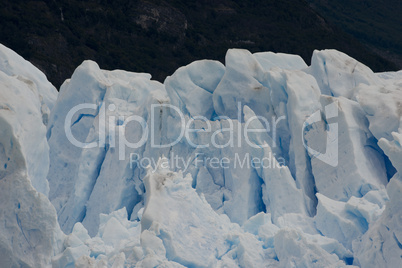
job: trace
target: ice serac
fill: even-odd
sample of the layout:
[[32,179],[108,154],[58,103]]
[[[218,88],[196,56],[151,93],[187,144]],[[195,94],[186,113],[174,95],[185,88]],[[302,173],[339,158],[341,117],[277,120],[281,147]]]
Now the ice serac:
[[398,267],[402,265],[402,178],[401,174],[402,170],[402,136],[401,131],[392,133],[393,140],[390,141],[383,138],[379,140],[379,145],[390,159],[393,165],[398,171],[392,178],[387,186],[387,190],[389,198],[384,211],[379,220],[372,225],[362,238],[357,241],[353,244],[353,248],[356,257],[355,262],[363,267]]
[[143,254],[140,242],[141,226],[138,221],[129,221],[127,218],[127,212],[126,207],[108,214],[100,214],[100,227],[98,232],[95,236],[91,238],[84,226],[80,223],[76,223],[71,234],[68,235],[64,242],[65,250],[61,253],[53,258],[53,267],[63,267],[78,266],[82,263],[83,267],[98,267],[104,265],[103,267],[134,267],[140,259],[143,258]]
[[[64,236],[59,227],[57,221],[56,211],[44,194],[38,192],[36,188],[44,190],[43,184],[37,184],[41,181],[34,181],[39,178],[33,169],[33,161],[37,161],[37,167],[46,169],[47,146],[45,136],[45,129],[41,119],[41,115],[36,106],[34,100],[39,101],[27,84],[0,71],[0,161],[1,165],[0,170],[0,258],[2,267],[51,267],[51,258],[62,250],[62,243]],[[38,149],[35,155],[34,148]]]
[[257,235],[258,239],[265,243],[263,247],[267,249],[266,256],[269,258],[263,263],[269,267],[320,267],[327,266],[344,267],[353,260],[353,254],[336,240],[321,235],[311,222],[311,218],[309,219],[301,214],[288,213],[284,217],[280,217],[281,224],[273,225],[270,219],[270,214],[260,213],[250,218],[243,226],[243,229],[249,233]]
[[[385,187],[387,180],[385,161],[383,157],[382,150],[377,146],[375,138],[368,129],[368,122],[363,111],[358,103],[342,97],[337,98],[328,96],[322,96],[321,99],[323,118],[318,114],[317,115],[320,120],[305,129],[304,137],[307,146],[315,151],[311,156],[311,163],[316,185],[317,191],[322,194],[334,200],[347,201],[351,196],[362,197],[371,190],[378,190]],[[334,162],[321,158],[325,155],[328,156],[328,160],[335,160]],[[336,137],[334,140],[330,137]]]
[[0,45],[0,70],[10,76],[19,76],[23,77],[28,80],[32,81],[36,88],[39,94],[40,98],[41,106],[41,110],[48,115],[50,110],[52,109],[57,98],[57,91],[55,87],[48,81],[46,77],[42,72],[29,62],[24,59],[19,55],[10,49],[1,44]]
[[[361,85],[355,88],[353,97],[361,106],[369,122],[369,129],[377,140],[384,138],[390,141],[394,140],[392,132],[398,132],[398,130],[401,126],[401,114],[402,92],[402,76],[398,76],[397,73],[390,73],[384,79],[383,77],[384,84],[379,86],[377,85]],[[385,164],[387,169],[387,174],[389,180],[396,172],[395,166],[393,166],[389,160],[387,155],[384,155]],[[381,77],[387,75],[383,73]]]
[[[141,136],[147,139],[144,122],[138,119],[143,119],[148,125],[160,123],[168,116],[160,117],[159,112],[155,118],[160,118],[155,122],[151,122],[152,104],[166,103],[168,99],[162,84],[150,80],[150,75],[133,73],[122,71],[102,71],[96,63],[86,60],[74,73],[71,79],[62,86],[59,98],[52,113],[48,131],[51,150],[50,153],[52,160],[48,177],[50,184],[50,199],[58,211],[60,225],[65,232],[69,233],[76,222],[82,222],[92,236],[96,234],[99,223],[98,214],[103,213],[109,213],[125,206],[130,214],[134,206],[142,200],[140,196],[143,192],[142,182],[139,177],[142,170],[130,165],[130,153],[135,153],[139,159],[144,156],[146,145],[141,144]],[[165,136],[154,130],[158,137],[153,137],[157,145]],[[71,135],[67,136],[65,128],[71,129]],[[152,147],[146,153],[153,154]],[[99,200],[108,200],[100,203]]]
[[304,70],[315,77],[323,95],[324,94],[337,97],[342,96],[346,98],[351,98],[353,94],[353,89],[361,83],[369,85],[374,84],[381,84],[381,80],[373,73],[371,69],[347,55],[337,50],[323,50],[321,51],[315,50],[312,57],[311,66]]
[[[251,144],[252,145],[250,150],[253,158],[262,160],[262,163],[255,165],[255,169],[264,182],[262,185],[262,198],[266,207],[266,211],[272,214],[273,222],[277,224],[277,219],[281,216],[288,213],[299,213],[303,215],[308,215],[308,211],[305,196],[301,189],[296,188],[296,183],[291,174],[287,166],[281,166],[278,162],[271,148],[267,143],[268,136],[267,133],[258,135],[256,133],[250,132],[248,137]],[[244,106],[244,117],[247,122],[251,122],[248,129],[255,131],[264,129],[263,125],[248,106]]]
[[390,72],[376,73],[377,77],[378,77],[385,80],[401,80],[402,78],[402,71],[398,71],[396,72]]
[[283,69],[292,70],[299,70],[307,68],[308,66],[300,56],[296,55],[280,53],[266,52],[257,52],[259,53],[254,53],[253,55],[264,69],[267,71],[274,67]]
[[377,204],[372,203],[363,197],[364,198],[351,197],[347,202],[337,201],[329,198],[321,194],[317,193],[318,201],[319,201],[315,220],[317,228],[323,235],[337,240],[344,245],[347,249],[352,250],[352,242],[357,239],[368,230],[370,224],[373,224],[380,216],[383,211]]
[[[163,85],[155,81],[150,81],[149,77],[144,77],[134,73],[126,73],[127,79],[118,71],[111,72],[103,71],[104,75],[113,83],[107,89],[104,99],[106,113],[104,120],[101,115],[96,118],[94,127],[86,139],[92,140],[97,138],[97,132],[96,122],[106,120],[105,130],[107,134],[105,144],[92,151],[86,150],[82,155],[83,161],[93,163],[94,167],[93,172],[95,180],[89,184],[94,186],[86,204],[85,217],[82,222],[88,229],[91,236],[95,234],[99,225],[98,217],[99,213],[110,213],[125,206],[129,215],[133,209],[141,200],[143,190],[141,170],[134,164],[130,164],[131,158],[130,153],[136,154],[137,158],[146,157],[148,153],[153,157],[153,151],[147,148],[148,144],[133,145],[145,136],[145,142],[147,139],[143,124],[147,123],[150,128],[154,127],[163,132],[162,121],[167,120],[167,110],[162,110],[162,115],[157,111],[158,121],[151,119],[151,108],[153,104],[166,103],[168,99]],[[87,166],[83,165],[79,168],[78,177],[81,181],[85,181]],[[130,118],[136,117],[141,119],[143,123],[130,122]],[[81,183],[77,181],[76,189],[83,189]],[[165,151],[161,150],[155,153],[157,157]],[[104,203],[98,201],[103,199],[109,201]],[[155,134],[157,131],[149,129]],[[155,142],[160,142],[156,137]],[[94,152],[97,157],[93,157]]]
[[202,196],[200,197],[191,186],[192,180],[190,175],[183,177],[181,173],[174,173],[162,167],[167,159],[159,161],[158,170],[153,173],[149,172],[144,180],[147,193],[144,212],[141,219],[142,235],[147,232],[151,236],[147,239],[160,239],[168,259],[186,266],[197,267],[204,267],[220,265],[239,265],[243,267],[253,267],[262,265],[264,260],[264,251],[262,245],[253,235],[244,233],[237,224],[232,224],[226,215],[217,215]]
[[233,119],[238,117],[238,103],[240,102],[242,107],[245,105],[252,107],[255,113],[266,118],[271,118],[272,114],[272,109],[270,104],[269,89],[262,84],[264,80],[264,69],[256,59],[249,51],[240,49],[229,49],[226,55],[225,60],[226,71],[223,77],[213,94],[213,103],[215,111],[218,116],[226,116]]
[[354,97],[360,105],[365,113],[370,124],[369,128],[377,140],[384,138],[391,140],[393,139],[391,132],[397,132],[401,124],[401,114],[402,92],[402,78],[400,79],[389,79],[386,84],[381,86],[373,85],[361,85],[356,88],[354,93]]
[[[141,221],[142,230],[148,230],[164,242],[167,257],[184,265],[201,266],[208,265],[208,261],[215,259],[215,254],[222,255],[230,249],[225,243],[223,236],[223,232],[227,227],[221,224],[225,217],[219,216],[211,209],[206,201],[198,197],[191,185],[192,181],[191,176],[184,177],[180,174],[175,174],[169,171],[160,168],[157,173],[151,174],[150,172],[144,179],[147,195],[144,212]],[[202,219],[208,219],[208,221],[201,225]],[[226,217],[226,222],[230,227],[230,221]],[[208,245],[213,245],[214,249],[210,249]],[[178,200],[184,201],[186,202],[178,202]]]
[[190,127],[194,131],[190,137],[191,143],[202,145],[209,145],[205,147],[201,146],[195,146],[193,152],[184,158],[190,158],[191,166],[183,172],[188,172],[193,175],[194,180],[193,185],[200,194],[204,194],[205,198],[216,212],[220,213],[224,213],[234,222],[242,224],[250,217],[257,213],[265,210],[265,206],[262,200],[262,190],[261,185],[263,182],[251,164],[251,160],[250,155],[251,149],[247,142],[244,141],[243,132],[246,126],[237,120],[225,119],[212,121],[198,120],[194,120]]
[[203,116],[210,120],[214,112],[212,97],[212,94],[221,80],[225,72],[225,68],[223,64],[219,62],[210,60],[202,60],[200,61],[196,61],[184,67],[179,68],[172,76],[167,77],[164,83],[166,90],[170,97],[171,104],[179,108],[183,112],[188,113],[191,117],[199,116]]
[[[18,137],[18,141],[20,145],[20,149],[25,158],[24,158],[27,174],[34,188],[45,195],[49,194],[49,185],[46,178],[49,168],[49,147],[46,138],[46,128],[42,121],[42,116],[40,108],[40,97],[36,89],[33,85],[31,81],[21,77],[12,77],[0,71],[0,114],[8,123],[12,127],[14,135]],[[9,162],[11,160],[4,156],[1,157],[0,174],[7,172],[12,166]],[[5,147],[4,143],[0,150],[4,153]],[[7,143],[12,145],[11,138]]]
[[282,149],[283,155],[287,161],[287,165],[296,181],[297,187],[301,189],[307,198],[305,202],[311,215],[314,215],[315,199],[314,178],[313,178],[308,154],[304,146],[302,138],[304,122],[311,115],[321,108],[319,101],[320,95],[320,91],[316,82],[313,77],[301,71],[290,71],[278,69],[273,69],[267,73],[267,78],[271,91],[271,97],[278,126],[275,130],[278,136],[277,145]]
[[[50,188],[49,198],[58,212],[66,202],[68,198],[72,195],[78,171],[81,156],[83,149],[73,145],[68,139],[66,134],[65,127],[66,116],[70,111],[73,108],[86,103],[96,107],[102,102],[108,82],[101,74],[96,63],[90,61],[86,61],[76,69],[71,79],[65,81],[60,90],[59,96],[49,120],[47,136],[50,148],[50,165],[48,177]],[[79,142],[84,143],[89,132],[93,124],[94,119],[98,113],[97,109],[91,109],[87,107],[78,111],[73,116],[71,122],[67,122],[71,130],[72,136]],[[64,224],[61,224],[62,229]]]
[[346,267],[345,263],[339,259],[337,255],[329,253],[311,241],[310,241],[304,237],[303,233],[298,230],[284,228],[275,235],[275,247],[281,266],[279,267]]
[[[263,195],[261,186],[263,182],[261,178],[251,164],[250,153],[251,149],[249,145],[243,141],[242,146],[227,146],[221,149],[220,150],[220,156],[229,160],[229,165],[224,165],[220,168],[223,173],[224,184],[223,199],[223,212],[228,215],[232,222],[242,224],[250,217],[260,212],[265,210],[265,206],[262,201],[262,195]],[[231,134],[227,131],[219,142],[220,145],[232,139],[234,144],[236,144],[243,139],[242,134],[244,132]],[[244,124],[242,124],[236,120],[232,121],[233,129],[239,129],[244,130]],[[221,120],[221,127],[224,128],[229,126],[229,120]],[[210,156],[214,156],[215,153],[212,151]],[[211,164],[206,163],[208,167]]]

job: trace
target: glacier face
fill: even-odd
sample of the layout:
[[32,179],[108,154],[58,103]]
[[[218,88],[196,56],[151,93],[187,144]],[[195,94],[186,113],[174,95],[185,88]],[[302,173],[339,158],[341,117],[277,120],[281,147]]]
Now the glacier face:
[[49,148],[46,138],[46,127],[43,123],[42,119],[40,97],[32,81],[20,75],[10,76],[0,71],[0,157],[1,161],[0,174],[0,201],[1,205],[0,214],[0,260],[2,267],[45,267],[51,262],[51,258],[64,250],[63,243],[65,237],[58,224],[56,211],[47,197],[49,187],[46,177],[49,167]]
[[365,267],[402,267],[402,142],[401,121],[402,77],[399,72],[375,74],[369,68],[340,52],[332,50],[314,51],[311,66],[307,66],[299,56],[267,52],[253,54],[246,50],[232,49],[227,52],[225,65],[213,60],[197,61],[180,68],[162,84],[152,80],[149,74],[102,70],[94,61],[84,61],[63,85],[58,93],[39,70],[9,49],[0,45],[0,245],[1,267],[330,267],[358,266]]

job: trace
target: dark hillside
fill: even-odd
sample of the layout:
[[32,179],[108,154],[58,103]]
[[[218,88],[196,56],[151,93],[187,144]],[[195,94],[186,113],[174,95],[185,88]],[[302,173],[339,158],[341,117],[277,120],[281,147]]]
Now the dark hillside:
[[317,11],[332,23],[338,26],[355,37],[364,44],[372,51],[380,55],[396,64],[398,69],[402,69],[402,1],[398,0],[384,0],[380,1],[372,0],[309,0],[313,9]]
[[105,0],[92,1],[64,0],[40,1],[2,0],[0,4],[0,42],[14,50],[33,63],[46,73],[50,81],[59,87],[64,80],[70,77],[74,69],[85,59],[95,60],[104,69],[125,69],[130,71],[151,73],[155,79],[162,81],[179,67],[198,59],[209,58],[223,61],[227,48],[246,48],[253,52],[260,51],[269,51],[299,54],[308,62],[314,49],[333,48],[338,49],[358,59],[376,71],[393,70],[395,65],[365,48],[362,44],[350,35],[330,25],[303,0],[234,1],[226,0],[191,0],[149,1]]

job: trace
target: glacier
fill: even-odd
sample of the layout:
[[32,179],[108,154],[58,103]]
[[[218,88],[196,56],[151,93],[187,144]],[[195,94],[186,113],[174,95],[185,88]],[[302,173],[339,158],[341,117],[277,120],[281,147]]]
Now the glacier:
[[162,83],[152,80],[151,74],[103,70],[93,61],[84,61],[57,91],[42,72],[10,49],[0,45],[0,267],[366,267],[402,267],[402,116],[402,72],[374,73],[366,66],[345,54],[335,50],[314,51],[310,67],[297,55],[267,52],[253,53],[240,49],[228,49],[224,64],[211,60],[198,60],[180,68]]

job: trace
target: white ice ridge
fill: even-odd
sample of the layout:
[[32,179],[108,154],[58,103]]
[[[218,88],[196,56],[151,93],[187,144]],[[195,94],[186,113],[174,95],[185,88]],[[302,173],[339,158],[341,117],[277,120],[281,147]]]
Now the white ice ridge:
[[203,59],[180,68],[162,83],[151,80],[150,74],[102,70],[94,61],[84,61],[63,85],[58,93],[41,72],[10,49],[0,45],[0,267],[308,267],[402,267],[402,127],[401,122],[402,72],[376,74],[353,58],[334,50],[314,51],[310,67],[298,56],[268,52],[251,54],[248,50],[229,49],[224,63]]
[[46,195],[49,188],[46,178],[49,166],[49,149],[46,139],[46,128],[42,122],[42,116],[40,112],[40,101],[36,91],[32,88],[32,82],[21,77],[9,76],[0,70],[0,223],[0,267],[45,267],[49,265],[53,256],[63,251],[63,243],[65,236],[58,225],[56,212]]
[[44,74],[37,68],[29,62],[24,59],[19,55],[10,49],[1,44],[0,45],[0,71],[10,76],[17,76],[21,80],[27,79],[30,83],[30,86],[33,91],[36,91],[39,96],[39,100],[42,105],[41,109],[43,113],[48,113],[53,108],[58,94],[56,88],[49,82]]

